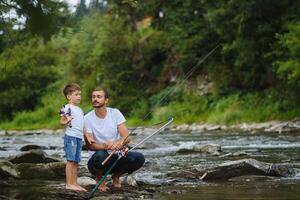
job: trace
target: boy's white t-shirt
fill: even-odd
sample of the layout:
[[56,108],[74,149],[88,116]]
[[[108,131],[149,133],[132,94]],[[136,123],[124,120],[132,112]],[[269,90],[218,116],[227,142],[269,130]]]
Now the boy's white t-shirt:
[[[94,110],[91,111],[84,116],[84,125],[86,129],[87,133],[93,134],[96,143],[104,143],[108,141],[115,141],[119,139],[120,137],[118,130],[118,126],[126,121],[125,117],[123,115],[118,109],[114,108],[107,107],[107,113],[104,119],[100,118],[96,115],[96,114]],[[94,152],[96,151],[91,151],[89,150],[90,157]]]
[[61,113],[66,114],[64,115],[69,115],[73,118],[70,123],[71,123],[72,128],[68,125],[66,125],[65,129],[65,133],[66,135],[78,138],[83,139],[83,135],[84,119],[84,114],[81,108],[77,106],[69,104],[67,104],[61,109]]

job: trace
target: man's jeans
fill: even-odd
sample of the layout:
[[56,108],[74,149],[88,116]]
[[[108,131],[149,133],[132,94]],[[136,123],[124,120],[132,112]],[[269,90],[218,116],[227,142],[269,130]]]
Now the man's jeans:
[[[144,155],[138,152],[128,152],[128,154],[120,159],[110,173],[113,174],[117,172],[130,174],[135,171],[142,167],[145,161]],[[118,155],[114,154],[108,162],[103,166],[102,163],[106,158],[109,154],[106,150],[97,150],[92,156],[89,160],[88,163],[88,168],[90,172],[94,175],[101,173],[102,175],[111,167],[114,162],[118,157]]]

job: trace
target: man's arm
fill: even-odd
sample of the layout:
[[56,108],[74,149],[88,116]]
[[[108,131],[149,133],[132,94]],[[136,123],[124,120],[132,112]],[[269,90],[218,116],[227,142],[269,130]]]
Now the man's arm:
[[[120,140],[122,143],[124,141],[124,144],[124,145],[129,143],[130,142],[130,138],[128,137],[129,133],[125,124],[126,123],[121,123],[123,124],[118,125],[118,130],[120,134],[121,137]],[[126,140],[125,142],[124,140],[126,139]]]
[[84,132],[84,138],[86,145],[87,149],[92,150],[105,150],[109,149],[110,145],[109,147],[109,144],[105,143],[96,143],[94,142],[90,143],[90,140],[89,142],[87,134],[92,134],[90,133],[89,133],[85,131]]
[[120,139],[114,142],[111,149],[115,150],[116,149],[122,149],[124,145],[129,143],[130,142],[130,138],[128,137],[129,133],[125,124],[126,123],[123,123],[117,126],[119,134],[120,132],[120,137],[121,137]]

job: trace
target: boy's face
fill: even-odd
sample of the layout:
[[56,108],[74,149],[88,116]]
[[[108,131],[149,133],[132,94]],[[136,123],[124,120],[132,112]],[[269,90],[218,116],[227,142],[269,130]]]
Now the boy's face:
[[76,104],[74,105],[80,104],[81,98],[81,91],[77,90],[71,93],[72,94],[67,95],[67,98],[70,104]]

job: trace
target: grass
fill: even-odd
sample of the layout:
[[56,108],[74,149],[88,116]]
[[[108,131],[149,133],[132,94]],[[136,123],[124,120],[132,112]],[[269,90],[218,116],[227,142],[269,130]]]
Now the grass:
[[[268,93],[250,93],[242,95],[240,94],[234,94],[226,96],[198,96],[192,93],[183,94],[184,97],[170,102],[166,105],[155,108],[150,119],[143,123],[144,126],[166,120],[170,117],[174,117],[176,124],[189,123],[187,124],[205,122],[215,124],[231,124],[257,122],[261,122],[273,120],[289,120],[300,116],[300,109],[296,102],[288,98],[279,98]],[[48,94],[44,97],[40,106],[35,111],[24,111],[16,114],[12,121],[0,123],[0,129],[11,130],[21,130],[42,129],[46,128],[51,129],[61,128],[59,124],[59,118],[58,113],[61,106],[65,104],[65,98],[61,95],[56,95],[52,94]],[[127,126],[133,126],[140,125],[146,106],[144,101],[143,105],[135,109],[127,119]],[[87,113],[91,108],[90,102],[85,101],[80,107]]]

